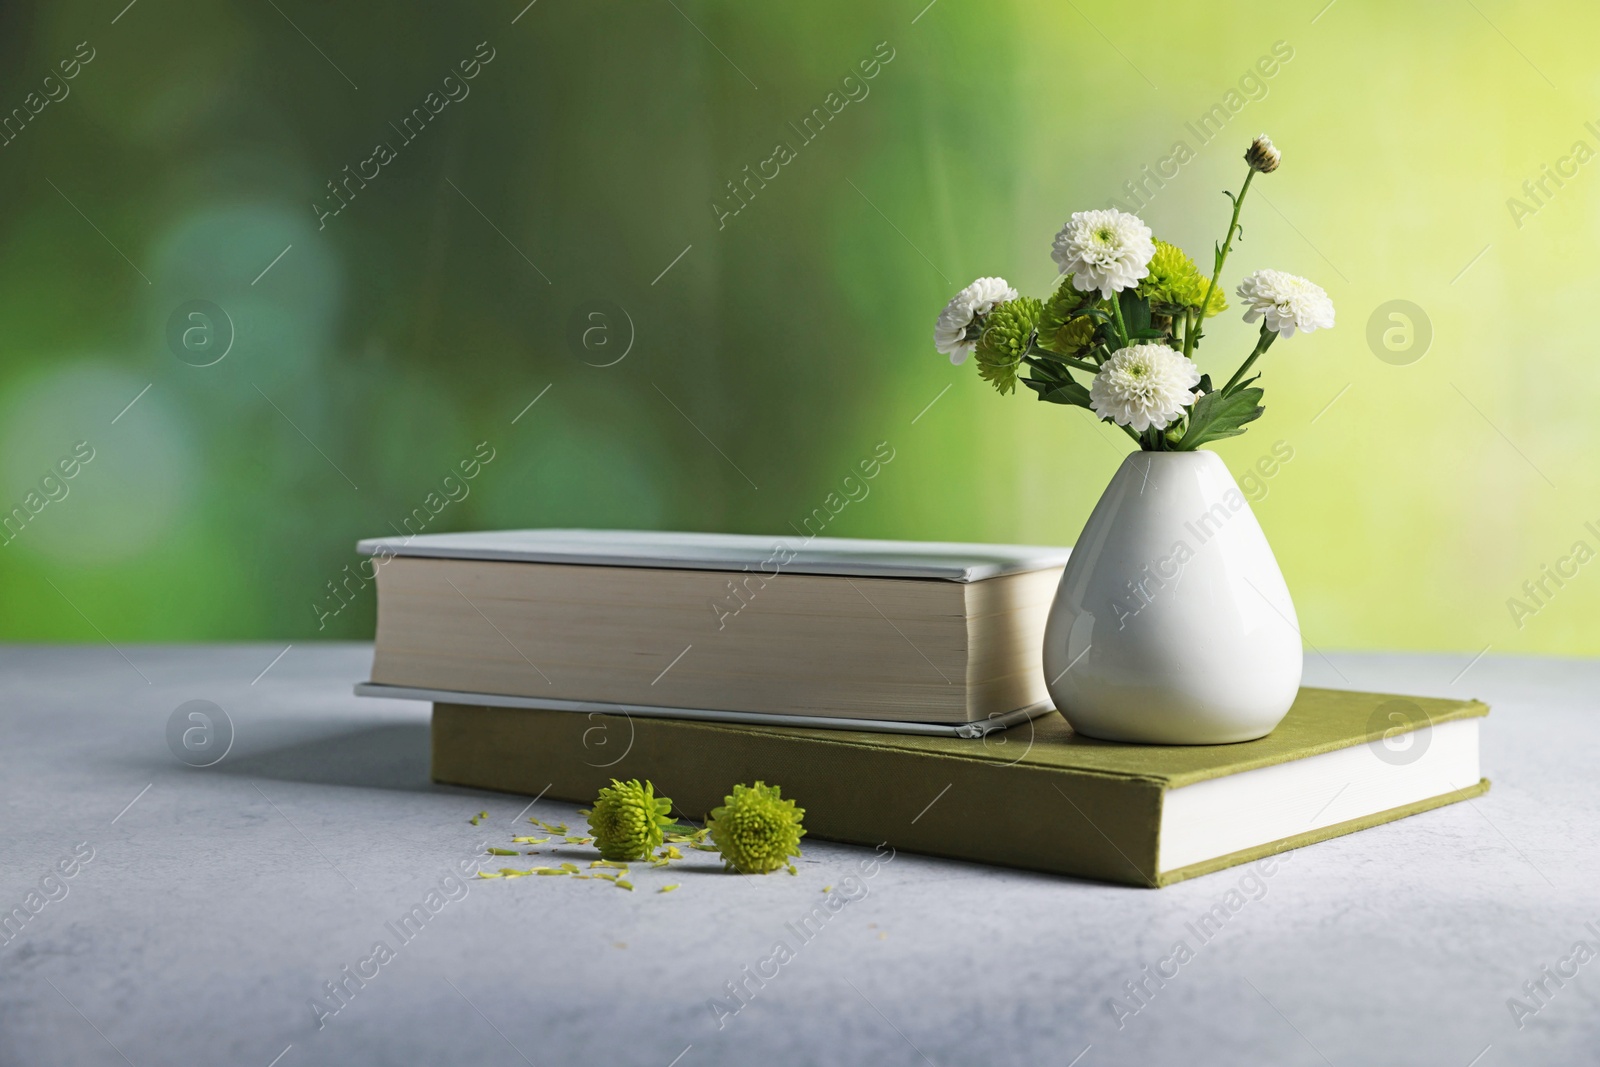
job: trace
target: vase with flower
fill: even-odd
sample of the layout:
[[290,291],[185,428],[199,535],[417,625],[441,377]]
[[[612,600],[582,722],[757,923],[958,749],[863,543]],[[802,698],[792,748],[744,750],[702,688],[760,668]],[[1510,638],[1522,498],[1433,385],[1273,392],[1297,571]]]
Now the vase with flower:
[[1226,744],[1265,736],[1281,721],[1297,694],[1303,666],[1302,645],[1292,598],[1261,528],[1225,464],[1206,444],[1240,434],[1264,413],[1257,363],[1277,339],[1334,326],[1334,307],[1324,290],[1306,279],[1275,270],[1256,270],[1235,288],[1247,322],[1261,322],[1252,350],[1220,386],[1195,363],[1206,320],[1228,309],[1219,282],[1240,228],[1240,214],[1253,179],[1278,169],[1280,152],[1262,134],[1244,155],[1248,168],[1223,239],[1216,247],[1209,279],[1179,247],[1157,239],[1139,217],[1116,209],[1077,211],[1055,237],[1052,253],[1063,279],[1045,301],[1021,295],[1001,277],[978,278],[943,308],[935,329],[935,346],[959,365],[971,355],[982,378],[1006,395],[1020,382],[1041,401],[1086,409],[1124,434],[1138,448],[1125,459],[1092,511],[1065,569],[1048,621],[1043,654],[1046,682],[1057,707],[1077,732],[1108,740],[1162,744]]

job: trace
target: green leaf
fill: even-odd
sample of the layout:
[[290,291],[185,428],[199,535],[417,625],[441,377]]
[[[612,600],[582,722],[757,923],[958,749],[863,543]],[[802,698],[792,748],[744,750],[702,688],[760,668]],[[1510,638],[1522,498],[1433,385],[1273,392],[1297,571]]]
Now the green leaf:
[[1091,409],[1089,390],[1074,380],[1069,379],[1059,383],[1042,383],[1036,384],[1031,381],[1027,383],[1039,394],[1038,398],[1042,401],[1081,407]]
[[1191,451],[1210,441],[1243,434],[1245,424],[1259,418],[1265,412],[1260,403],[1264,393],[1260,388],[1249,388],[1226,395],[1220,392],[1207,393],[1191,408],[1188,430],[1174,446],[1174,450]]
[[1061,357],[1047,352],[1039,351],[1030,354],[1025,361],[1031,369],[1033,378],[1054,383],[1070,377],[1066,366]]
[[1127,333],[1130,338],[1136,337],[1151,329],[1151,310],[1149,300],[1138,295],[1137,289],[1127,289],[1118,294],[1119,303]]
[[1095,306],[1082,309],[1078,315],[1088,317],[1100,324],[1107,324],[1114,321],[1112,314],[1101,307]]

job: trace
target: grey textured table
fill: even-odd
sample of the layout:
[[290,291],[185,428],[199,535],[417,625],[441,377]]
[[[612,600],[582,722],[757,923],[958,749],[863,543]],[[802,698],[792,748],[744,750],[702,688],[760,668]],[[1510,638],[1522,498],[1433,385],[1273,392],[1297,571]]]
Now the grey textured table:
[[[1540,968],[1560,967],[1580,938],[1600,947],[1600,851],[1597,846],[1600,663],[1483,659],[1453,683],[1467,657],[1347,655],[1308,659],[1308,683],[1484,699],[1495,707],[1483,734],[1487,797],[1301,850],[1256,882],[1237,869],[1152,892],[899,854],[863,877],[870,850],[810,841],[796,877],[720,875],[713,856],[695,853],[665,895],[666,872],[640,871],[633,894],[601,882],[542,877],[446,885],[400,939],[393,926],[484,842],[507,845],[529,799],[431,785],[427,775],[427,706],[354,698],[348,688],[367,671],[366,646],[295,646],[258,679],[283,646],[9,648],[0,652],[1,909],[28,914],[0,948],[0,1064],[483,1064],[1056,1064],[1578,1064],[1600,1059],[1599,961],[1556,984]],[[185,767],[169,752],[165,728],[176,706],[200,698],[224,707],[236,730],[231,751],[209,769]],[[1194,956],[1140,1005],[1124,991],[1183,938]],[[1203,945],[1186,926],[1238,888],[1247,902]],[[852,899],[805,940],[792,931],[832,886],[851,886]],[[736,1015],[707,1006],[741,979],[754,994]],[[580,827],[571,805],[540,801],[528,814]],[[753,978],[781,938],[794,952],[762,986]],[[339,980],[349,992],[337,1014],[309,1006]],[[1515,996],[1538,1010],[1516,1022],[1506,1002]]]

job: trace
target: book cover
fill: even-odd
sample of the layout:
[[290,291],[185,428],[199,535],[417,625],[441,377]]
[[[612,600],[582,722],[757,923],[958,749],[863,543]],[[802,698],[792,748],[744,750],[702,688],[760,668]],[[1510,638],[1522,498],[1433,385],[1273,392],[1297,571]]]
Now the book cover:
[[[805,807],[808,836],[874,846],[884,841],[900,850],[1142,886],[1160,886],[1479,795],[1490,785],[1477,774],[1477,719],[1489,711],[1483,703],[1305,688],[1279,728],[1258,741],[1218,746],[1146,746],[1097,741],[1076,734],[1055,714],[979,739],[740,725],[516,708],[435,704],[433,723],[433,777],[440,782],[588,803],[610,779],[649,778],[682,816],[698,821],[737,783],[766,780]],[[1385,756],[1382,746],[1403,731],[1414,755]],[[1408,711],[1397,726],[1396,705]]]
[[966,583],[1004,575],[1063,567],[1071,551],[1064,547],[859,539],[828,537],[550,528],[383,537],[358,541],[359,553],[387,558],[392,556],[743,572],[772,576],[782,573],[881,578],[924,578]]

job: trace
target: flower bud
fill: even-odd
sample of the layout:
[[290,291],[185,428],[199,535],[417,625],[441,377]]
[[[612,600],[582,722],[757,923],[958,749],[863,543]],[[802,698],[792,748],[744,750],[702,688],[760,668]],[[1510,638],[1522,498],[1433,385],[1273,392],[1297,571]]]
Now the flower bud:
[[1281,159],[1281,153],[1264,132],[1253,141],[1244,157],[1251,169],[1263,173],[1270,173],[1278,167]]

